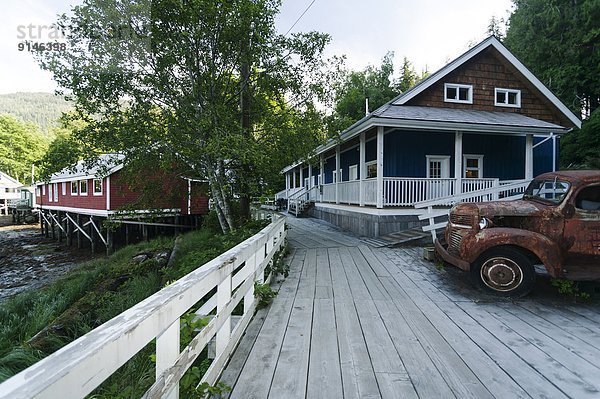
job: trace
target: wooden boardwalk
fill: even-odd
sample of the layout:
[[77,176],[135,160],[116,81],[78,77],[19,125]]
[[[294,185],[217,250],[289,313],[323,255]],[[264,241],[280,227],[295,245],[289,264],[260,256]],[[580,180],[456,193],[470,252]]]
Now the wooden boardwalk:
[[430,263],[421,260],[419,248],[388,249],[370,247],[365,242],[312,219],[290,219],[289,240],[292,248],[290,276],[278,285],[279,293],[271,306],[258,312],[220,380],[233,387],[231,398],[527,398],[600,398],[600,311],[597,303],[577,304],[557,298],[555,294],[538,289],[529,297],[517,302],[503,301],[480,294],[465,281],[465,276],[455,269],[438,270]]

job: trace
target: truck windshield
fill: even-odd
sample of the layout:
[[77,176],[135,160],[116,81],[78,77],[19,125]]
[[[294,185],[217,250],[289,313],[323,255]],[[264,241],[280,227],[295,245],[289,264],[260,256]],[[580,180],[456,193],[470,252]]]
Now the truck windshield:
[[555,178],[553,179],[534,179],[527,188],[524,193],[523,198],[528,199],[540,200],[546,202],[557,204],[561,203],[570,188],[570,182],[559,180]]

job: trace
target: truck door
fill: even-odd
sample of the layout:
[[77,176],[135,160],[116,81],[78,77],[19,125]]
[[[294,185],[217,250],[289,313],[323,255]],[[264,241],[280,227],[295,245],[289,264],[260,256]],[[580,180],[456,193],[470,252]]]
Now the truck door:
[[565,239],[572,241],[572,245],[568,251],[565,263],[567,271],[566,276],[571,279],[578,280],[600,280],[600,184],[595,184],[583,188],[576,194],[574,203],[575,207],[575,215],[565,221]]

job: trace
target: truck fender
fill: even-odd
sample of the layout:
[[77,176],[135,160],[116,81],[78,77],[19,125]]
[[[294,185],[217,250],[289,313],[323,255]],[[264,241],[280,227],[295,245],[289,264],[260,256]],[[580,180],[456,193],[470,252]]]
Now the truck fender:
[[547,237],[538,233],[520,229],[512,228],[489,228],[481,230],[476,235],[469,235],[463,238],[461,245],[461,250],[466,255],[462,258],[467,260],[470,264],[474,262],[486,251],[494,247],[508,245],[522,248],[531,252],[537,256],[545,266],[549,274],[553,277],[559,277],[562,263],[561,252],[558,245]]

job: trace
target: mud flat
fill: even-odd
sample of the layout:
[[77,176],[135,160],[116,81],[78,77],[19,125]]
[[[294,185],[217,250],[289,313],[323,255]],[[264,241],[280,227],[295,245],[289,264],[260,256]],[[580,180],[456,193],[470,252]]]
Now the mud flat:
[[0,219],[0,301],[21,292],[42,287],[70,270],[78,264],[93,257],[88,250],[79,250],[68,247],[64,244],[42,236],[38,225],[9,225],[9,219],[3,215]]

